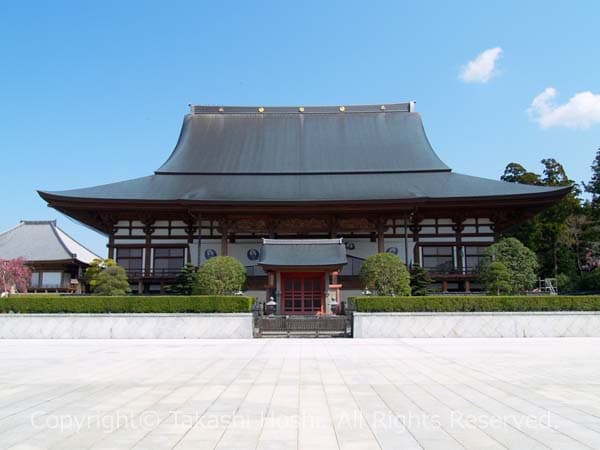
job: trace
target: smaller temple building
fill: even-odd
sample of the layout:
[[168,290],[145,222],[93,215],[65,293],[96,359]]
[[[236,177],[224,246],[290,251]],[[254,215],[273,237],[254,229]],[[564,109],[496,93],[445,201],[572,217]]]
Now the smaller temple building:
[[80,293],[83,288],[83,272],[93,260],[100,257],[92,252],[76,241],[59,228],[55,220],[46,221],[21,221],[17,226],[0,234],[0,258],[9,259],[24,258],[31,271],[30,292],[67,292]]
[[267,287],[266,298],[277,303],[275,313],[288,315],[325,314],[331,312],[337,312],[340,305],[342,284],[338,284],[337,278],[343,266],[347,264],[346,248],[341,237],[336,239],[263,239],[258,264],[267,274]]

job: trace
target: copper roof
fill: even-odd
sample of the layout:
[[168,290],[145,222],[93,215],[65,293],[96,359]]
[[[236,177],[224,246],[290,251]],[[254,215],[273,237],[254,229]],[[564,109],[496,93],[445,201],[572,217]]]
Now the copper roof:
[[562,196],[570,187],[552,188],[509,183],[454,173],[437,155],[427,139],[420,115],[413,110],[412,103],[399,104],[317,107],[268,107],[192,106],[192,113],[185,116],[179,139],[170,157],[153,175],[104,185],[58,192],[39,192],[49,202],[66,200],[225,202],[288,202],[390,200],[410,200],[484,198],[515,196]]

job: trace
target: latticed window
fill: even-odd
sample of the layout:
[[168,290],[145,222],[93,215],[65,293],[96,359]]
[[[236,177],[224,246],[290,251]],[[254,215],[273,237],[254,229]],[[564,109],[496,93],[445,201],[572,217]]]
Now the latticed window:
[[465,268],[469,271],[475,271],[478,267],[481,262],[486,258],[485,253],[487,246],[464,246],[465,262]]
[[117,263],[124,268],[129,272],[134,272],[142,270],[143,253],[143,248],[117,248]]
[[432,272],[451,272],[454,268],[454,254],[452,246],[422,246],[422,267],[423,267]]
[[185,264],[185,248],[154,248],[154,258],[153,271],[161,273],[176,273],[180,271]]

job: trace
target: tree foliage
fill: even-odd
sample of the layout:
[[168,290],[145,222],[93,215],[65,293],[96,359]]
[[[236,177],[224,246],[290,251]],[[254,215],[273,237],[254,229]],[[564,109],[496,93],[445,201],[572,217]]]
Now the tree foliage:
[[181,270],[176,277],[173,283],[165,288],[168,293],[179,295],[190,295],[193,293],[196,286],[198,282],[198,278],[196,270],[194,265],[187,263]]
[[98,295],[115,296],[128,294],[131,290],[125,269],[117,264],[114,260],[110,259],[103,260],[101,259],[94,259],[90,265],[86,270],[84,274],[84,281],[90,286],[91,292]]
[[362,283],[365,288],[377,291],[378,295],[391,296],[398,295],[403,296],[410,295],[411,291],[410,282],[410,275],[405,265],[399,257],[390,253],[380,253],[369,257],[364,261],[360,273],[360,278]]
[[538,174],[531,172],[527,171],[523,166],[514,162],[510,162],[506,167],[504,173],[501,177],[501,180],[506,182],[528,184],[533,185],[537,185],[541,184],[540,177]]
[[584,190],[591,195],[590,205],[597,218],[600,211],[600,148],[598,148],[594,159],[591,166],[592,174],[591,178],[589,183],[583,183]]
[[429,287],[433,281],[430,276],[428,272],[424,268],[416,264],[411,267],[410,272],[410,279],[411,295],[416,296],[426,296],[429,292]]
[[569,219],[581,211],[581,203],[579,199],[580,190],[574,182],[569,179],[563,166],[556,159],[548,158],[541,161],[544,168],[542,174],[538,174],[528,171],[519,164],[515,163],[508,164],[501,179],[505,181],[535,185],[557,187],[574,185],[572,191],[561,201],[526,222],[513,227],[503,235],[517,238],[538,255],[542,277],[555,277],[560,273],[565,273],[570,276],[575,274],[577,267],[569,249],[572,229],[569,228]]
[[[487,248],[485,255],[488,257],[480,264],[479,271],[479,275],[485,282],[489,282],[502,275],[503,267],[493,263],[500,262],[508,272],[509,290],[504,292],[511,293],[519,293],[533,287],[537,280],[537,274],[539,266],[535,253],[523,245],[520,241],[515,238],[505,238]],[[507,281],[503,277],[502,281]],[[501,287],[505,287],[503,283]]]
[[513,288],[511,284],[511,275],[505,264],[499,261],[495,261],[484,265],[480,270],[480,278],[489,294],[500,295],[513,292]]
[[0,259],[0,292],[12,292],[13,290],[17,292],[26,292],[31,280],[31,272],[29,268],[26,264],[24,258],[10,259],[12,260]]
[[236,259],[229,256],[218,256],[210,259],[203,264],[198,271],[197,276],[197,282],[194,288],[194,293],[206,295],[220,295],[236,293],[241,290],[246,278],[246,268]]

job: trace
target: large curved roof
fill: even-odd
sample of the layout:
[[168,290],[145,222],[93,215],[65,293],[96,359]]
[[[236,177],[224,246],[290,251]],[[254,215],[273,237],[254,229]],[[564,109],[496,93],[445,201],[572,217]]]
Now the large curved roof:
[[176,201],[204,203],[209,202],[344,202],[378,200],[442,200],[520,196],[561,198],[570,188],[552,188],[509,183],[454,173],[436,155],[426,136],[420,115],[414,112],[412,103],[385,105],[365,105],[341,107],[214,107],[193,105],[191,114],[185,116],[179,139],[170,157],[153,175],[105,185],[59,192],[39,192],[51,204],[58,201]]
[[384,110],[371,106],[344,107],[344,112],[333,108],[304,108],[303,112],[290,108],[264,108],[262,113],[256,108],[221,108],[204,108],[185,117],[179,140],[169,159],[158,169],[156,173],[207,174],[304,174],[327,173],[443,171],[450,170],[434,152],[425,134],[420,114],[408,112],[408,104],[387,105]]
[[97,200],[174,201],[181,200],[191,202],[275,202],[352,201],[385,200],[452,199],[517,196],[524,195],[541,195],[571,189],[534,186],[499,181],[449,172],[353,174],[322,174],[300,175],[294,174],[272,175],[258,175],[248,174],[232,176],[212,175],[155,175],[88,188],[41,194],[48,200],[58,197]]

